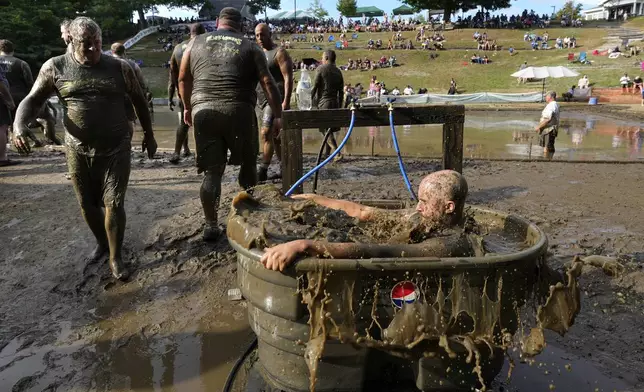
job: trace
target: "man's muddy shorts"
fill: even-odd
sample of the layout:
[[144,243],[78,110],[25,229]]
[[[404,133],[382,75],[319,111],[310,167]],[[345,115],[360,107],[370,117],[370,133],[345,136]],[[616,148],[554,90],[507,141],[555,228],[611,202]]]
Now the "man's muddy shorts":
[[[337,109],[338,107],[337,103],[336,102],[326,101],[322,101],[318,103],[318,109]],[[321,134],[326,134],[326,132],[330,129],[328,128],[319,128],[319,132],[323,133]],[[339,132],[341,128],[329,128],[331,129],[333,133]]]
[[547,148],[547,151],[551,152],[555,152],[555,141],[558,133],[556,129],[555,129],[548,133],[542,133],[539,137],[539,146]]
[[112,208],[123,206],[130,174],[131,162],[131,148],[123,148],[108,156],[99,156],[91,157],[81,153],[67,146],[66,151],[68,168],[80,205],[86,205]]
[[[240,165],[244,160],[255,161],[259,148],[258,144],[255,117],[255,110],[253,105],[245,104],[233,104],[223,105],[204,104],[193,107],[192,113],[196,145],[196,162],[199,173],[203,171],[223,164]],[[228,158],[228,151],[230,151],[230,158]]]

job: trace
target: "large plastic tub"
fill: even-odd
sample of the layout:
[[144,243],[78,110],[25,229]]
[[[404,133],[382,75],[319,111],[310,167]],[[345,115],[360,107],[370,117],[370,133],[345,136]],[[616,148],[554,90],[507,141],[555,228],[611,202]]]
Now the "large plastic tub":
[[[376,312],[378,323],[384,328],[389,324],[397,310],[392,303],[391,290],[396,283],[404,281],[417,281],[425,293],[435,293],[439,287],[448,292],[458,282],[467,281],[467,290],[472,290],[502,304],[497,327],[512,335],[518,329],[517,308],[530,298],[544,264],[547,242],[545,234],[534,224],[520,217],[475,207],[471,207],[477,222],[487,227],[502,230],[505,235],[517,236],[528,244],[523,250],[510,254],[460,258],[398,258],[392,259],[322,260],[328,272],[326,287],[334,299],[333,305],[342,303],[344,282],[354,282],[352,299],[355,316],[355,329],[363,336],[367,329],[374,338],[380,338],[380,329],[373,326],[372,315]],[[298,281],[305,279],[307,273],[319,270],[321,261],[317,259],[303,259],[283,273],[267,270],[259,261],[263,252],[255,249],[245,249],[230,236],[231,230],[243,229],[244,219],[239,219],[228,224],[242,227],[229,227],[229,241],[237,252],[238,266],[238,283],[248,304],[249,322],[258,338],[258,361],[255,365],[263,378],[271,387],[290,392],[309,391],[309,372],[304,357],[305,345],[309,338],[308,312],[298,291]],[[326,345],[317,370],[316,391],[361,391],[365,381],[378,376],[387,362],[394,362],[390,355],[329,340]],[[440,353],[434,357],[414,360],[410,364],[416,386],[423,391],[448,390],[458,388],[469,390],[477,384],[477,377],[472,371],[473,363],[465,364],[466,351],[455,347],[457,359]],[[491,355],[489,348],[481,347],[485,380],[493,378],[500,370],[504,360],[501,351]],[[403,208],[402,203],[397,201],[362,201],[363,204],[392,209]],[[337,307],[330,310],[341,319],[342,310]],[[377,282],[378,288],[376,296],[373,287]]]

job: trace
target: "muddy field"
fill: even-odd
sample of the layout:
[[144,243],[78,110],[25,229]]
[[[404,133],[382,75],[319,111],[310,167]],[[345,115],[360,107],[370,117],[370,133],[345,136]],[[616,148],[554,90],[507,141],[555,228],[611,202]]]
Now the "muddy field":
[[[20,165],[0,169],[0,363],[0,391],[218,391],[222,386],[232,363],[254,337],[246,321],[244,302],[229,301],[225,291],[235,286],[235,257],[224,237],[213,245],[201,242],[202,217],[198,193],[201,178],[189,159],[177,166],[167,164],[167,155],[151,161],[136,155],[127,196],[128,227],[126,232],[125,255],[134,271],[129,283],[114,283],[106,263],[85,266],[82,258],[93,249],[92,236],[82,219],[68,179],[62,152],[37,152]],[[464,172],[470,184],[469,203],[524,215],[539,224],[549,235],[552,266],[560,266],[577,254],[618,255],[628,268],[623,276],[612,279],[589,267],[581,279],[583,305],[574,327],[565,338],[549,335],[548,341],[559,349],[559,359],[583,363],[591,372],[572,367],[582,381],[579,391],[594,391],[593,376],[615,381],[613,390],[644,391],[644,199],[642,192],[643,164],[589,164],[493,162],[467,162]],[[321,173],[320,193],[334,197],[380,199],[406,198],[406,191],[394,159],[357,159],[334,164]],[[226,170],[220,214],[225,217],[233,195],[238,191],[235,169]],[[408,161],[409,175],[416,186],[423,175],[439,168],[436,161]]]

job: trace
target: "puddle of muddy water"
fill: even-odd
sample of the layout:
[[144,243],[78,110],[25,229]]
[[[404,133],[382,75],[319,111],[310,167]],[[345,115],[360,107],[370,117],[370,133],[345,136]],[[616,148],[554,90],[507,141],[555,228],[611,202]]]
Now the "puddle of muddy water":
[[519,363],[518,358],[514,357],[516,366],[513,370],[511,380],[504,379],[509,367],[508,361],[492,386],[492,391],[517,392],[550,391],[575,392],[595,392],[632,391],[631,387],[620,379],[611,377],[603,374],[591,363],[577,356],[552,345],[548,345],[541,354],[535,357],[533,364]]
[[[644,159],[642,148],[644,137],[644,131],[639,131],[640,127],[644,127],[644,122],[630,121],[622,121],[597,115],[587,115],[564,110],[561,115],[561,125],[556,144],[555,159],[582,160],[637,160]],[[465,118],[464,155],[468,158],[539,158],[543,154],[534,136],[539,113],[534,112],[467,112]],[[442,125],[427,125],[425,126],[398,126],[397,131],[401,151],[404,156],[417,158],[442,155]],[[344,151],[349,154],[364,155],[395,156],[395,152],[392,144],[389,127],[356,128]],[[178,122],[175,112],[171,112],[164,108],[159,108],[155,113],[155,134],[160,147],[172,149],[174,145],[174,130]],[[303,134],[305,152],[317,154],[322,137],[321,133],[315,130],[305,130]],[[343,129],[336,137],[342,138],[347,130]],[[141,135],[137,132],[134,139],[139,140]],[[191,146],[194,139],[190,136]]]

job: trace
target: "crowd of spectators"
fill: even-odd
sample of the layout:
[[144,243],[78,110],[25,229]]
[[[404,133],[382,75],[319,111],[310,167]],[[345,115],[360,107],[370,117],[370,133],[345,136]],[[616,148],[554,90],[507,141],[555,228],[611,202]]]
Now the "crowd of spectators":
[[550,23],[550,17],[547,15],[538,15],[532,10],[524,10],[521,15],[509,15],[503,14],[491,16],[489,11],[485,12],[479,11],[475,15],[462,18],[460,16],[454,24],[458,28],[487,28],[491,29],[498,28],[510,28],[514,29],[535,28],[547,28]]

